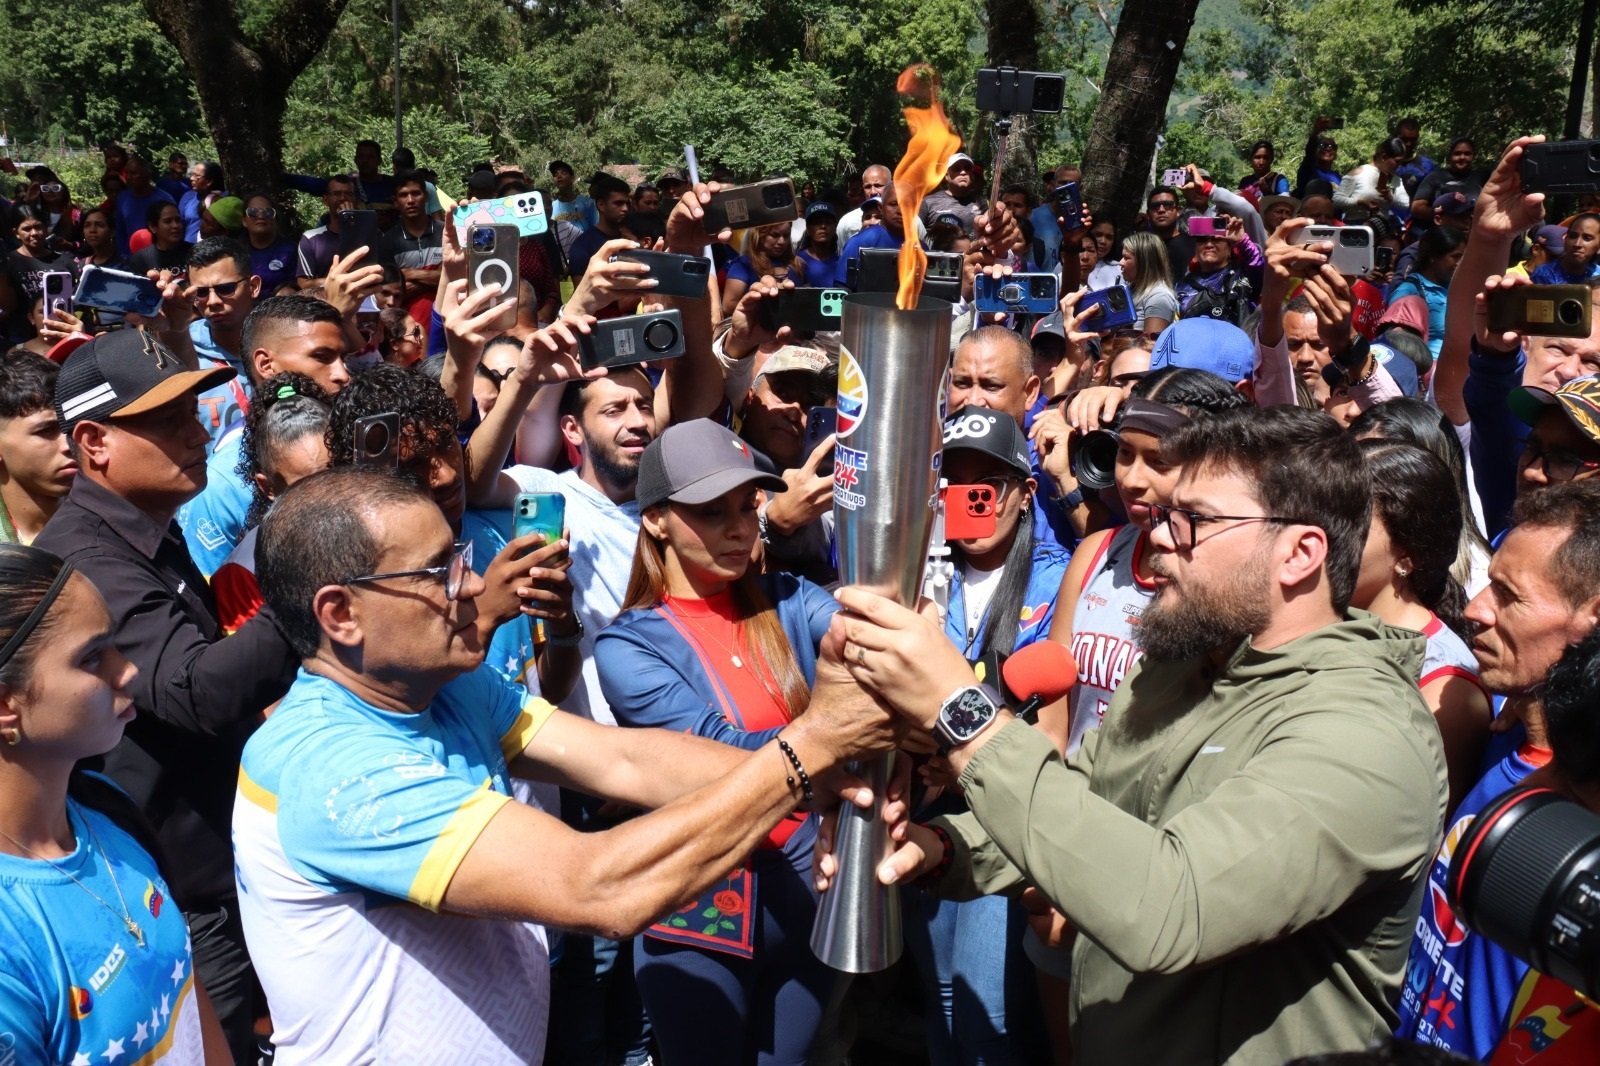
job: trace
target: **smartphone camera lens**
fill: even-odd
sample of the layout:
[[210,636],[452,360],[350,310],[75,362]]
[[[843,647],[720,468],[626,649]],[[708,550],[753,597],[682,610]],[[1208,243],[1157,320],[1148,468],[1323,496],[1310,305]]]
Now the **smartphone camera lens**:
[[487,226],[473,228],[471,235],[471,243],[473,251],[482,253],[493,252],[495,245],[495,237],[494,230]]
[[643,337],[646,347],[653,351],[663,352],[668,350],[675,346],[678,336],[678,329],[668,320],[658,320],[647,325],[643,332]]
[[789,206],[793,201],[793,191],[786,185],[771,185],[762,189],[763,203],[770,208],[781,208]]
[[1340,230],[1340,242],[1343,247],[1366,247],[1370,242],[1370,232],[1364,229],[1351,228]]
[[1007,283],[999,288],[997,296],[1000,301],[1009,304],[1016,304],[1022,302],[1024,298],[1023,290],[1018,283]]
[[390,442],[390,434],[389,427],[384,422],[373,422],[366,427],[361,444],[363,454],[370,458],[376,458],[382,456],[388,449]]
[[975,489],[969,489],[967,494],[969,503],[974,504],[978,504],[981,500],[981,493]]
[[1563,300],[1558,304],[1557,313],[1557,318],[1563,325],[1572,326],[1578,325],[1582,321],[1583,311],[1582,303],[1575,300]]
[[1030,281],[1031,296],[1038,299],[1047,299],[1051,296],[1049,279],[1044,278],[1035,278]]

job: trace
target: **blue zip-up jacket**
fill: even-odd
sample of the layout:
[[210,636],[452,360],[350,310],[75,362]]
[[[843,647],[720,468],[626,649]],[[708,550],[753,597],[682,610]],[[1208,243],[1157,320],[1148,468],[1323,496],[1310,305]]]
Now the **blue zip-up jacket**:
[[[1023,604],[1017,637],[1013,652],[1048,636],[1061,582],[1071,556],[1070,552],[1053,542],[1035,538],[1032,556],[1032,566]],[[955,646],[967,652],[982,645],[990,623],[989,611],[985,612],[969,649],[965,629],[964,584],[956,579],[952,585],[946,620],[945,634]]]
[[1474,479],[1482,505],[1487,534],[1492,540],[1507,528],[1516,493],[1517,463],[1529,435],[1529,427],[1512,413],[1507,402],[1511,390],[1520,385],[1525,364],[1525,353],[1520,347],[1513,355],[1487,354],[1481,351],[1474,339],[1469,357],[1469,374],[1462,389],[1471,427],[1470,453]]

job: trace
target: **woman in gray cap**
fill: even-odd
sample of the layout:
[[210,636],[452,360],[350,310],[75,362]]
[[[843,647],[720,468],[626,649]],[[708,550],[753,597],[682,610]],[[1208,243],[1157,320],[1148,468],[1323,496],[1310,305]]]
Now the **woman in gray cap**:
[[[820,586],[786,573],[761,574],[755,562],[760,491],[782,492],[786,484],[750,446],[715,421],[701,419],[673,425],[647,447],[640,462],[636,495],[642,523],[622,613],[597,638],[595,653],[602,690],[620,725],[685,731],[752,751],[767,744],[808,704],[819,646],[838,604]],[[641,936],[635,948],[636,977],[665,1062],[732,1065],[804,1064],[833,980],[808,947],[817,902],[809,874],[816,824],[802,811],[779,824],[747,862]],[[784,750],[790,772],[809,782],[794,753]]]

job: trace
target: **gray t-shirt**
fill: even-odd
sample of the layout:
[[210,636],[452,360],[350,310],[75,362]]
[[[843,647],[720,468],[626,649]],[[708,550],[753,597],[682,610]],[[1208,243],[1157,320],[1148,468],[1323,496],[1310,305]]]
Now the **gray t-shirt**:
[[582,657],[582,683],[561,706],[602,724],[615,725],[615,720],[601,692],[593,648],[597,634],[617,617],[627,588],[640,526],[639,510],[636,502],[615,503],[571,470],[558,474],[541,467],[518,465],[506,471],[524,492],[560,492],[566,500],[565,522],[570,533],[574,603],[585,632],[580,645]]
[[1142,294],[1135,294],[1135,312],[1138,317],[1136,328],[1142,328],[1146,318],[1156,318],[1170,323],[1178,318],[1179,305],[1175,292],[1167,285],[1158,285]]

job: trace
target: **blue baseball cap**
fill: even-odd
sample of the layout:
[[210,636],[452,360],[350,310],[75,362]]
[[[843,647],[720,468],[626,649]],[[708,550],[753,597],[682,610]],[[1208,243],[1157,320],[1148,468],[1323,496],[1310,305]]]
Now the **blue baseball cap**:
[[1378,340],[1372,342],[1370,348],[1371,353],[1399,387],[1406,397],[1417,397],[1420,393],[1420,380],[1416,364],[1411,358],[1384,341]]
[[1153,372],[1170,366],[1212,372],[1230,383],[1236,383],[1252,376],[1256,354],[1255,344],[1243,330],[1229,323],[1207,317],[1175,321],[1159,335],[1153,350],[1150,368]]

